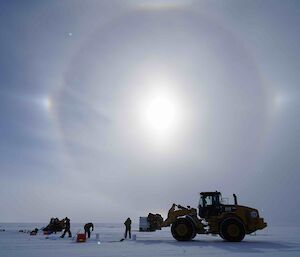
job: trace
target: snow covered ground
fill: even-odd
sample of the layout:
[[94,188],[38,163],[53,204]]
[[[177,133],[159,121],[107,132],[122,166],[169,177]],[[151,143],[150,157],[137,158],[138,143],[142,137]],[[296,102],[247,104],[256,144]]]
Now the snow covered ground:
[[[0,229],[6,229],[0,233],[0,257],[18,256],[27,257],[37,257],[68,256],[93,257],[106,256],[126,257],[143,256],[147,257],[162,256],[249,256],[300,256],[300,227],[270,227],[262,231],[258,232],[256,236],[246,236],[243,242],[237,243],[233,243],[225,242],[218,237],[206,235],[198,235],[193,241],[187,242],[177,242],[172,237],[169,228],[155,232],[143,232],[132,231],[137,236],[136,240],[126,240],[120,243],[123,233],[123,228],[122,224],[96,224],[92,237],[87,243],[75,243],[75,237],[72,239],[67,238],[59,239],[60,233],[56,235],[44,236],[41,232],[36,236],[18,232],[21,229],[32,229],[36,227],[41,227],[46,224],[0,224]],[[71,229],[74,235],[83,227],[82,224],[72,224]],[[95,237],[95,233],[100,233],[100,244]],[[137,229],[135,225],[132,230]]]

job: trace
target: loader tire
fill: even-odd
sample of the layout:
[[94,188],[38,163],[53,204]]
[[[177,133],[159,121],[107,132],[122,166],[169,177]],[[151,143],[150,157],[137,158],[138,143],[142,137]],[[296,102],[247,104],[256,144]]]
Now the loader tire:
[[220,229],[220,235],[224,240],[232,242],[239,242],[243,240],[245,236],[245,230],[243,224],[238,220],[234,218],[227,218],[229,219],[225,219],[221,224]]
[[178,218],[173,224],[172,223],[171,232],[175,240],[176,239],[178,241],[187,241],[191,240],[195,237],[196,233],[196,230],[194,224],[189,220],[185,218]]
[[197,234],[196,229],[194,229],[194,232],[190,240],[191,240],[195,238]]

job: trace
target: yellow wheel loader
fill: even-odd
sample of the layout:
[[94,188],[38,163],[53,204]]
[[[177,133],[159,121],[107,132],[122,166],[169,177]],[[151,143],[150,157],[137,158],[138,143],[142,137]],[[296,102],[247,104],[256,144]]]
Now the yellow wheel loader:
[[222,201],[221,193],[217,191],[213,192],[204,192],[200,193],[199,209],[198,216],[196,208],[185,207],[173,204],[169,211],[167,219],[157,225],[157,229],[161,229],[163,227],[171,226],[171,231],[174,238],[179,241],[188,241],[193,239],[198,234],[217,234],[226,241],[235,242],[239,242],[243,240],[246,234],[250,234],[267,226],[262,217],[261,219],[257,210],[246,206],[238,205],[236,196],[234,193],[234,204],[223,204]]

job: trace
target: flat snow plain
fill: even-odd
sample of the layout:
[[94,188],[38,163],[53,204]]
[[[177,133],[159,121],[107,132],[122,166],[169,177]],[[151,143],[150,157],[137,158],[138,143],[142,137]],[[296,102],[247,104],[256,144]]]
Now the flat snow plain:
[[[154,232],[142,232],[134,231],[131,233],[136,235],[136,240],[126,240],[120,243],[123,233],[123,224],[95,224],[95,229],[90,240],[85,243],[75,243],[75,237],[60,239],[59,237],[61,233],[45,236],[41,232],[36,236],[18,232],[21,229],[32,229],[36,227],[40,228],[46,224],[27,224],[0,223],[0,230],[5,228],[5,232],[0,232],[0,257],[55,257],[60,256],[69,257],[129,257],[182,256],[271,256],[300,256],[300,227],[292,227],[280,226],[274,227],[270,226],[266,229],[259,232],[256,235],[246,236],[243,242],[237,243],[224,242],[219,236],[199,235],[192,241],[188,242],[178,242],[173,239],[169,228]],[[84,226],[81,224],[71,224],[71,230],[74,235]],[[100,234],[100,241],[96,240],[95,232]],[[133,230],[137,230],[137,225],[134,225]]]

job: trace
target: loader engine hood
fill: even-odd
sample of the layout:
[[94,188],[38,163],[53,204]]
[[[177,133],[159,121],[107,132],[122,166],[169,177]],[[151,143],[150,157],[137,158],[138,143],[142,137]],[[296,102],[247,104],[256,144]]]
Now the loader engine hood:
[[247,231],[247,233],[252,233],[256,231],[256,230],[260,230],[266,227],[267,225],[263,218],[260,217],[259,212],[258,210],[250,207],[239,205],[236,206],[236,212],[241,219],[242,219]]
[[256,209],[246,206],[241,205],[237,205],[235,206],[237,210],[245,212],[245,214],[251,216],[253,218],[259,218],[259,211]]

